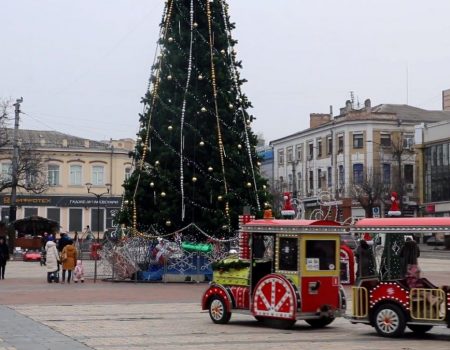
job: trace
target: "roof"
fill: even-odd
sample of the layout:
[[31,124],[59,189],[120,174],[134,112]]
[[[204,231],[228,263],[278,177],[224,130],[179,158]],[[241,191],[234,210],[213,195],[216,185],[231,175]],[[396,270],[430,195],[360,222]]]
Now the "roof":
[[[290,138],[299,136],[322,127],[329,127],[335,123],[362,121],[366,123],[369,121],[374,121],[395,122],[400,121],[419,124],[422,123],[432,123],[441,121],[450,120],[450,111],[428,110],[423,109],[404,104],[381,104],[370,108],[370,114],[362,115],[363,119],[355,119],[354,115],[352,119],[348,119],[348,112],[334,117],[330,121],[313,128],[308,128],[282,137],[274,140],[270,141],[270,145]],[[360,110],[352,110],[352,112],[364,112],[365,108]],[[391,116],[388,119],[382,114],[387,114]]]
[[322,220],[294,220],[272,219],[257,219],[259,220],[254,220],[247,223],[242,226],[242,231],[247,232],[266,232],[289,233],[295,233],[303,231],[318,233],[334,233],[332,232],[343,233],[347,229],[339,223],[334,221]]
[[400,232],[414,232],[418,233],[426,231],[450,231],[450,217],[413,217],[409,218],[402,217],[398,218],[365,218],[358,221],[351,229],[355,231],[365,231],[390,232],[395,231]]
[[413,122],[436,122],[446,120],[450,120],[450,111],[431,110],[427,110],[412,106],[404,104],[382,104],[372,107],[371,112],[374,113],[382,113],[395,114],[399,120]]
[[[110,150],[110,144],[105,142],[96,141],[70,135],[55,131],[41,130],[34,130],[18,129],[18,139],[25,145],[30,145],[36,148],[77,149],[81,148],[85,149]],[[12,146],[13,131],[12,129],[8,129],[9,146]]]

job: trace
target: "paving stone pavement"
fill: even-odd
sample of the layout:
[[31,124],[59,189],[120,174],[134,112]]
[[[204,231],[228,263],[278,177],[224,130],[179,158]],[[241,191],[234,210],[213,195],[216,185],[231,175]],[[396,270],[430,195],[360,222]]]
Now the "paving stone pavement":
[[[95,349],[100,350],[181,349],[185,350],[222,349],[244,350],[253,349],[291,349],[382,350],[394,349],[407,350],[448,350],[450,346],[450,329],[436,327],[429,334],[419,337],[408,331],[404,338],[392,340],[379,337],[369,325],[351,325],[347,319],[340,318],[324,329],[312,330],[305,322],[299,321],[292,330],[279,330],[266,327],[249,316],[234,314],[228,325],[217,325],[212,323],[207,313],[201,311],[199,303],[202,292],[208,286],[204,284],[149,284],[96,282],[88,281],[83,285],[46,284],[45,273],[36,263],[9,262],[7,268],[7,278],[0,282],[0,349],[28,350],[43,349],[62,350]],[[450,260],[432,259],[422,259],[421,264],[424,275],[439,284],[449,284]]]

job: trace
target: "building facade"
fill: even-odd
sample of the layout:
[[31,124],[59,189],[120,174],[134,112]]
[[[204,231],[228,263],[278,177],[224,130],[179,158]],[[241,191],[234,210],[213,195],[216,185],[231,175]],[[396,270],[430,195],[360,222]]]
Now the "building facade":
[[[114,140],[103,142],[94,141],[52,131],[19,130],[18,138],[20,147],[27,147],[37,153],[44,161],[48,184],[48,188],[44,193],[36,194],[18,188],[16,201],[17,209],[16,219],[37,215],[59,222],[61,227],[61,231],[80,232],[89,224],[93,232],[102,232],[113,225],[113,219],[115,214],[121,206],[122,185],[124,181],[132,172],[132,164],[128,154],[134,147],[134,141],[130,139]],[[0,149],[0,157],[1,175],[3,179],[11,176],[12,162],[12,141]],[[11,202],[11,189],[7,188],[0,193],[1,220],[5,222],[9,220],[9,210]],[[92,183],[91,192],[102,195],[98,197],[87,191],[86,183]]]
[[[310,114],[310,128],[270,142],[274,152],[274,185],[280,192],[287,191],[292,192],[294,197],[302,200],[306,213],[311,212],[324,200],[340,205],[350,200],[351,212],[347,212],[344,216],[362,217],[366,214],[358,204],[351,200],[354,185],[361,185],[368,174],[377,174],[385,187],[389,189],[385,194],[387,201],[391,190],[402,194],[403,207],[408,210],[408,215],[415,215],[419,198],[419,167],[414,145],[415,125],[422,122],[427,123],[450,119],[450,113],[441,111],[429,111],[406,105],[383,104],[372,107],[370,100],[366,100],[364,108],[355,109],[349,100],[338,116],[327,114]],[[380,202],[382,214],[386,210]]]
[[425,214],[433,216],[450,216],[450,120],[429,124],[423,124],[416,126],[416,139],[417,147],[421,155],[422,172],[423,180],[423,189],[421,197]]

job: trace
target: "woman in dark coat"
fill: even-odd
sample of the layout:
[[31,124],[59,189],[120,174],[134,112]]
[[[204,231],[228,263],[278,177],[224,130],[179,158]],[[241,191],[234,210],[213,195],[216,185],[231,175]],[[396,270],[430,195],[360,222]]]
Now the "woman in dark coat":
[[371,248],[365,240],[361,239],[355,253],[355,256],[357,264],[357,273],[356,275],[358,279],[375,275],[375,267],[374,256]]
[[10,257],[8,244],[7,245],[4,237],[0,237],[0,279],[4,279],[5,275],[5,270],[6,264]]

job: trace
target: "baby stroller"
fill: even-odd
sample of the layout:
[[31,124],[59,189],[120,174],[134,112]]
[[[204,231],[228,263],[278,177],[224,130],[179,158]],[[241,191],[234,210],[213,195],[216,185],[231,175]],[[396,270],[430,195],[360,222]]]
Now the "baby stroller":
[[53,283],[51,282],[58,283],[59,283],[59,268],[58,266],[58,270],[57,270],[53,272],[48,272],[47,275],[47,279],[48,283]]
[[41,266],[45,266],[46,264],[46,252],[45,248],[41,248],[40,255],[40,264]]

